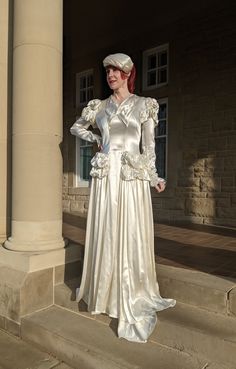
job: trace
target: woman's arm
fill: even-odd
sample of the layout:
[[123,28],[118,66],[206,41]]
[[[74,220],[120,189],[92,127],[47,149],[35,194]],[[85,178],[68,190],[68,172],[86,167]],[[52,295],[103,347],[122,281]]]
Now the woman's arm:
[[71,134],[77,136],[82,139],[86,141],[93,142],[97,142],[98,146],[101,145],[101,137],[89,130],[88,129],[92,122],[86,121],[82,118],[79,118],[73,125],[70,129]]
[[96,122],[96,115],[98,111],[101,106],[101,100],[95,99],[91,100],[88,104],[82,111],[81,117],[76,120],[76,121],[70,129],[71,134],[75,135],[82,139],[86,141],[93,142],[97,142],[98,146],[102,145],[101,144],[101,136],[98,135],[89,130],[88,129],[90,125],[94,126]]
[[150,174],[151,182],[151,186],[155,187],[158,192],[162,192],[165,188],[165,184],[166,182],[163,178],[159,177],[157,172],[156,165],[155,141],[155,128],[158,123],[158,103],[153,99],[148,98],[148,107],[150,108],[149,115],[148,119],[142,123],[142,146],[143,154],[147,156],[149,160]]

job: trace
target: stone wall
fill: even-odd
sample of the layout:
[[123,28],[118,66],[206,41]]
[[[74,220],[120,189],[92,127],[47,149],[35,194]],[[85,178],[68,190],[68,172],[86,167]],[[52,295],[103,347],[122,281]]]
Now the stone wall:
[[[95,96],[103,98],[101,85],[102,81],[101,70],[96,69],[98,62],[105,54],[119,50],[123,50],[131,55],[137,67],[137,74],[136,93],[161,99],[168,97],[168,170],[167,187],[165,193],[157,194],[152,189],[154,220],[162,222],[187,222],[211,224],[232,227],[236,226],[236,63],[236,41],[234,7],[229,4],[225,6],[221,2],[216,2],[214,7],[204,11],[200,11],[162,28],[153,25],[152,32],[143,30],[134,38],[128,36],[126,41],[114,41],[112,48],[106,48],[101,44],[101,55],[97,54],[94,58],[95,81],[96,87]],[[155,90],[143,91],[141,82],[142,64],[142,51],[169,42],[169,81],[168,85]],[[64,208],[68,211],[75,210],[86,211],[88,195],[88,189],[73,189],[73,176],[74,164],[72,159],[74,146],[72,139],[68,138],[67,142],[69,153],[68,158],[69,168],[64,172],[68,174],[68,183],[64,193]],[[72,71],[87,63],[85,57],[82,61],[72,64]],[[72,99],[74,91],[70,87],[70,94],[67,93],[67,98]],[[70,104],[68,99],[66,106]]]

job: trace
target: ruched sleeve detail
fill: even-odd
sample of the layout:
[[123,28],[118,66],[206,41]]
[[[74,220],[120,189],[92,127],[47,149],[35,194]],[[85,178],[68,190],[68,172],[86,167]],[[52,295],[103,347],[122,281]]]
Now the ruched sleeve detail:
[[85,121],[89,121],[93,126],[96,122],[96,115],[98,111],[101,104],[101,100],[97,99],[90,100],[86,107],[82,110],[81,118],[85,120]]
[[158,119],[159,105],[156,99],[148,97],[149,98],[145,98],[145,105],[144,109],[140,112],[140,120],[141,124],[142,124],[151,118],[154,121],[155,125],[155,127],[158,123]]
[[96,116],[101,106],[101,100],[97,99],[94,99],[89,102],[86,107],[82,110],[81,117],[76,120],[76,121],[70,129],[71,134],[72,134],[86,141],[93,142],[97,142],[98,145],[102,144],[101,143],[101,137],[98,135],[89,130],[88,129],[90,125],[94,126],[96,122]]
[[154,187],[160,182],[164,180],[160,177],[159,177],[157,172],[156,165],[155,141],[155,128],[158,123],[158,117],[159,105],[155,98],[146,98],[145,101],[146,107],[145,116],[143,116],[143,121],[141,121],[142,125],[142,149],[143,153],[142,154],[145,158],[145,163],[148,168],[148,172],[150,179],[150,185]]

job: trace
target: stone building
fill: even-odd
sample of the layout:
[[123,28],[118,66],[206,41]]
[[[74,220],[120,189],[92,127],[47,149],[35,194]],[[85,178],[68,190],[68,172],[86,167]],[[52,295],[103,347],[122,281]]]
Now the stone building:
[[[129,15],[127,24],[122,22],[122,12],[118,5],[116,9],[116,19],[109,15],[109,5],[100,16],[101,22],[97,25],[96,20],[100,10],[96,8],[90,22],[95,26],[84,28],[83,19],[86,9],[80,10],[76,2],[65,4],[64,40],[65,46],[64,81],[64,172],[63,207],[66,212],[86,212],[89,192],[89,160],[95,148],[90,147],[70,136],[69,129],[86,102],[93,97],[104,98],[109,96],[105,81],[102,60],[108,53],[124,52],[132,56],[137,68],[136,94],[157,98],[160,105],[160,127],[156,132],[158,172],[167,179],[168,185],[165,192],[159,196],[153,192],[154,219],[163,222],[191,222],[236,227],[236,196],[235,192],[236,156],[236,120],[235,47],[236,43],[233,2],[206,1],[202,4],[190,1],[170,8],[168,3],[151,2],[151,7],[147,8],[148,22],[143,21],[142,7],[136,8],[132,17],[132,6],[126,5],[126,10]],[[113,22],[122,25],[117,33],[117,27],[111,27]]]
[[235,2],[214,0],[179,2],[174,7],[170,1],[150,1],[145,8],[128,2],[117,4],[111,10],[111,1],[104,1],[91,3],[72,0],[31,0],[0,0],[0,241],[2,245],[0,249],[0,327],[19,335],[22,317],[54,304],[54,287],[64,280],[65,272],[72,273],[80,267],[81,249],[75,244],[67,244],[62,235],[62,213],[86,213],[89,194],[89,160],[96,148],[78,140],[70,134],[69,129],[88,100],[92,98],[106,98],[109,94],[105,81],[102,60],[108,53],[123,52],[131,56],[137,68],[136,94],[157,98],[160,105],[159,128],[156,132],[158,172],[167,179],[168,184],[165,192],[159,195],[152,192],[154,215],[156,221],[170,223],[182,222],[207,224],[233,228],[236,224],[236,66]]

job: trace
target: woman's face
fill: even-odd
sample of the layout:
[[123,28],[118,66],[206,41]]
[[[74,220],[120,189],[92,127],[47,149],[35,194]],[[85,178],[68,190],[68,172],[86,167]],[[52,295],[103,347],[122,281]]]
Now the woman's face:
[[126,74],[115,67],[111,66],[108,66],[106,69],[106,74],[107,82],[111,90],[117,90],[121,88],[127,87],[127,81],[128,75],[126,75]]

